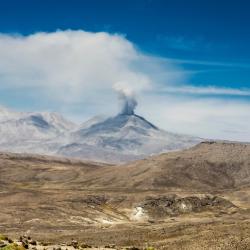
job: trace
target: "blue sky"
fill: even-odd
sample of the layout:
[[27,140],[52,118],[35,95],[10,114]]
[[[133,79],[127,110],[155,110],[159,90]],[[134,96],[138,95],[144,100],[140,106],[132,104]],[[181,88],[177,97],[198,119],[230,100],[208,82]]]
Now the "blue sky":
[[[105,81],[128,82],[129,88],[136,85],[135,92],[143,105],[138,105],[138,112],[153,119],[159,126],[169,130],[194,134],[205,137],[241,140],[250,138],[248,131],[250,94],[250,35],[249,31],[250,21],[250,2],[246,0],[215,1],[195,0],[185,1],[149,0],[22,0],[2,0],[0,4],[0,46],[0,84],[0,96],[2,104],[18,110],[43,110],[58,111],[80,122],[97,113],[114,113],[115,109],[107,102],[116,95],[111,93],[114,82],[109,85]],[[58,48],[62,60],[72,60],[69,65],[57,61],[56,46],[52,48],[44,47],[49,38],[61,44],[67,38],[67,45]],[[99,64],[107,62],[111,65],[109,75]],[[96,76],[89,63],[88,59],[96,65],[100,79]],[[55,63],[49,69],[44,66],[46,60]],[[80,52],[75,54],[77,49],[76,38],[82,45]],[[78,70],[74,63],[75,56],[75,63],[82,63],[81,58],[84,62]],[[195,120],[198,127],[187,129]],[[85,44],[89,39],[93,40],[93,47]],[[156,100],[161,103],[161,107],[153,107]],[[119,77],[110,77],[119,70]],[[173,113],[173,109],[180,112],[180,117]],[[106,36],[103,37],[95,36],[100,32]],[[88,32],[86,36],[76,31]],[[160,112],[165,114],[165,119],[161,118]],[[86,52],[93,51],[85,58]],[[191,118],[185,117],[188,111]],[[210,124],[213,118],[216,124]],[[91,80],[93,88],[88,85]],[[70,44],[70,52],[66,51]],[[117,47],[123,52],[117,52]],[[122,58],[122,63],[116,58]],[[54,57],[49,57],[55,52]],[[43,48],[46,52],[42,53]]]
[[146,53],[173,58],[221,63],[221,65],[193,64],[185,64],[184,67],[200,71],[192,81],[196,84],[207,84],[237,87],[250,87],[250,35],[249,31],[250,19],[249,14],[250,2],[246,0],[223,0],[219,1],[213,0],[207,1],[193,0],[189,1],[181,0],[174,1],[162,0],[62,0],[22,0],[3,0],[0,4],[0,33],[19,33],[27,35],[40,31],[52,32],[58,29],[81,29],[94,32],[105,31],[112,33],[120,33],[126,35],[127,39],[133,42]]

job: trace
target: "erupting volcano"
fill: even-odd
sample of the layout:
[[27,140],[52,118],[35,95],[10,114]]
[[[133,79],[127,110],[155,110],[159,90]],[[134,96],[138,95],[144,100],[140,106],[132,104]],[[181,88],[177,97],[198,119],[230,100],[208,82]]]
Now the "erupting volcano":
[[156,154],[168,151],[177,150],[190,147],[200,142],[201,139],[185,135],[181,135],[163,131],[145,119],[134,112],[137,104],[134,94],[130,91],[119,88],[117,91],[122,105],[121,110],[118,115],[105,119],[98,119],[94,118],[88,121],[77,130],[71,133],[69,137],[70,142],[59,149],[57,153],[64,155],[83,158],[85,159],[105,162],[118,163],[144,158],[150,155]]
[[201,141],[201,139],[189,136],[176,134],[164,131],[160,129],[139,115],[135,114],[135,110],[137,103],[134,93],[127,89],[117,88],[121,104],[121,109],[117,116],[106,118],[93,118],[83,124],[78,126],[68,121],[58,114],[50,113],[21,113],[15,112],[2,108],[0,111],[0,133],[1,137],[0,144],[0,150],[5,151],[27,153],[34,153],[66,156],[80,158],[85,160],[98,161],[112,163],[121,163],[143,158],[154,154],[191,147]]

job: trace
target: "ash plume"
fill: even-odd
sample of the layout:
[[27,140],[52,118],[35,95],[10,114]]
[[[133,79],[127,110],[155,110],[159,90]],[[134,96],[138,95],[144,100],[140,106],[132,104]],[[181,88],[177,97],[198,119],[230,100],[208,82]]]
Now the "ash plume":
[[133,115],[134,113],[134,111],[137,105],[137,101],[133,92],[131,89],[123,84],[118,83],[114,85],[114,88],[118,94],[121,105],[121,109],[120,114],[125,115]]

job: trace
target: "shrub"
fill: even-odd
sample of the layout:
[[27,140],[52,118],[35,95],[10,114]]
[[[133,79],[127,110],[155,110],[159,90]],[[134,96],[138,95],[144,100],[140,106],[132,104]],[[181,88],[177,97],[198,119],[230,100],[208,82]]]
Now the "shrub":
[[15,243],[11,243],[13,244],[10,244],[2,248],[1,250],[25,250],[25,248],[24,247],[19,245]]
[[8,240],[8,237],[4,235],[0,234],[0,240]]

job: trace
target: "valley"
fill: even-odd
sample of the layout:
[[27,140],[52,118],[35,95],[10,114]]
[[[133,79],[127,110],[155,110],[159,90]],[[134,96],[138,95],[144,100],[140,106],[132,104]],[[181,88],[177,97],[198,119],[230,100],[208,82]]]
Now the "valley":
[[89,246],[103,247],[111,245],[118,249],[133,247],[144,249],[150,246],[159,249],[249,249],[250,243],[250,188],[249,184],[250,172],[250,145],[237,143],[205,142],[183,151],[167,153],[123,165],[114,165],[90,162],[60,157],[24,154],[0,153],[0,208],[0,232],[12,238],[17,238],[21,235],[30,235],[38,241],[56,244],[62,244],[74,239]]

